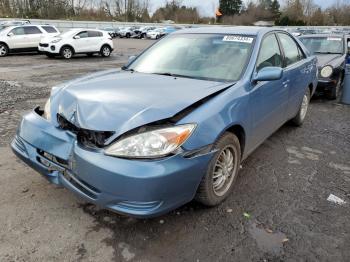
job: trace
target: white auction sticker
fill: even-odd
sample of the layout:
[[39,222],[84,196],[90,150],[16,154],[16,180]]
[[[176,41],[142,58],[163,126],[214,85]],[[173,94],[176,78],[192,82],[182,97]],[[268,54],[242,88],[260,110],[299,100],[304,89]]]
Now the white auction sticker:
[[228,36],[224,36],[223,41],[239,42],[246,43],[252,43],[254,39],[251,37],[239,36],[235,35],[232,35]]
[[328,37],[327,40],[330,41],[340,41],[343,39],[341,38]]

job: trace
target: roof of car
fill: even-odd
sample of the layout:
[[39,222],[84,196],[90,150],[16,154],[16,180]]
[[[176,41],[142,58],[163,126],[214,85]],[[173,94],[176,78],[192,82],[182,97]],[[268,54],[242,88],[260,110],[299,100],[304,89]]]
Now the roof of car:
[[332,33],[330,34],[312,34],[302,35],[298,37],[301,38],[312,38],[327,37],[344,37],[344,34],[340,33],[336,34]]
[[272,31],[277,30],[281,30],[276,28],[268,27],[262,27],[244,26],[228,27],[208,26],[209,27],[189,28],[183,29],[176,32],[176,34],[187,33],[201,33],[216,34],[214,33],[221,34],[231,34],[250,35],[257,35],[261,33],[263,34]]

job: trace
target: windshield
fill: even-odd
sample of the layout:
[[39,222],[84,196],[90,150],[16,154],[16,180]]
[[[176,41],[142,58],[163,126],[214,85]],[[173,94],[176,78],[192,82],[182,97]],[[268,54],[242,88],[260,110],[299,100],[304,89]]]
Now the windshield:
[[167,37],[154,45],[135,60],[127,69],[143,73],[160,74],[209,80],[216,81],[237,81],[240,77],[250,56],[254,38],[245,36],[234,35],[194,34],[175,34]]
[[312,37],[300,38],[300,39],[309,51],[313,54],[321,53],[328,54],[343,54],[344,50],[344,45],[343,38],[339,36],[340,37]]

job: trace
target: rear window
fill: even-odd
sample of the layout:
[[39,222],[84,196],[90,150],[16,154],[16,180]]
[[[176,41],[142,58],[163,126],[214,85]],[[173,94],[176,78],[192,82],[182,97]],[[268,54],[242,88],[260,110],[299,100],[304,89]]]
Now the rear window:
[[57,33],[57,31],[54,27],[50,26],[42,26],[43,29],[48,33]]
[[24,27],[24,30],[25,34],[42,34],[42,32],[37,28],[39,27],[33,26],[26,26],[28,27]]
[[103,33],[98,31],[88,31],[88,37],[102,37],[103,35]]

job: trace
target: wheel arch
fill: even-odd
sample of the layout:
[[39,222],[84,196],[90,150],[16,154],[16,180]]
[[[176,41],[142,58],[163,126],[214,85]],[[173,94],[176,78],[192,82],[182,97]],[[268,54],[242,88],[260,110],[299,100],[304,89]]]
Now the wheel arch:
[[226,132],[234,134],[238,139],[240,144],[241,150],[241,155],[243,158],[246,144],[246,134],[245,130],[242,125],[238,124],[233,124],[225,129],[218,137],[217,139],[219,139],[220,138],[222,134]]
[[64,44],[60,49],[59,53],[61,53],[63,49],[63,48],[68,47],[72,49],[73,53],[74,54],[75,54],[75,50],[73,46],[69,44]]
[[110,44],[106,43],[105,43],[101,45],[100,52],[104,46],[108,46],[112,51],[113,49]]

